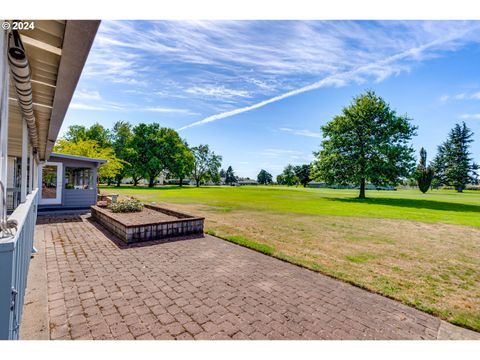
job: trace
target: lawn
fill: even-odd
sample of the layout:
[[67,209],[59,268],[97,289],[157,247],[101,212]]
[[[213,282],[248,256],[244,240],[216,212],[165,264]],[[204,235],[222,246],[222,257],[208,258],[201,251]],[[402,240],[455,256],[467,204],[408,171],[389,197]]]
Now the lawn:
[[168,203],[170,207],[206,217],[206,228],[209,233],[274,256],[315,270],[396,299],[460,325],[480,331],[480,192],[466,192],[459,194],[452,191],[433,191],[422,195],[418,190],[380,191],[367,191],[367,200],[356,200],[357,192],[352,190],[314,189],[258,186],[260,187],[163,187],[151,189],[130,187],[114,188],[102,188],[103,192],[134,196],[146,202]]

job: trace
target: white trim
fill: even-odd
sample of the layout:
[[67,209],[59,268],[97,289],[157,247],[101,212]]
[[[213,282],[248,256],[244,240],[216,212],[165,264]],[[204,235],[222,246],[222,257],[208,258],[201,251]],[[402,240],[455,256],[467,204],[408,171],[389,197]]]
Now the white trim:
[[[63,180],[63,164],[60,162],[45,162],[38,166],[38,176],[39,198],[38,200],[40,205],[44,205],[61,204],[62,202]],[[48,165],[57,166],[57,180],[56,197],[53,199],[42,199],[42,185],[43,167]]]

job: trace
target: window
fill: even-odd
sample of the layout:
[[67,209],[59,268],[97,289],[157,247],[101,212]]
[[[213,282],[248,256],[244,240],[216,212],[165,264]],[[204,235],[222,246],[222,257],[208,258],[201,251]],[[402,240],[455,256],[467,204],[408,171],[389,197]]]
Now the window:
[[77,168],[67,167],[65,174],[65,189],[93,189],[93,169],[87,168]]

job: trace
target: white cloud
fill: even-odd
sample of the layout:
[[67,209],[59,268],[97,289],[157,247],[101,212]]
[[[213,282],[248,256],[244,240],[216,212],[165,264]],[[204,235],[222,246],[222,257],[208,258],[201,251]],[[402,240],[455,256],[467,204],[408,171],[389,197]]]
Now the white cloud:
[[291,133],[295,135],[310,137],[321,138],[322,136],[322,134],[318,132],[314,132],[310,130],[306,129],[298,129],[286,128],[285,127],[278,129],[281,131]]
[[114,111],[127,110],[125,104],[121,104],[116,102],[109,101],[103,98],[100,93],[96,90],[90,90],[80,89],[75,92],[74,96],[73,101],[69,106],[69,108],[77,110],[81,110]]
[[70,109],[81,110],[92,110],[103,111],[108,110],[108,109],[104,107],[87,104],[84,103],[72,102],[69,106]]
[[476,113],[474,114],[464,114],[460,115],[460,118],[463,119],[480,119],[480,113]]
[[190,110],[186,109],[175,108],[155,107],[149,107],[144,109],[147,111],[162,113],[171,113],[189,115],[198,115],[198,113],[192,112]]
[[480,92],[467,93],[463,92],[464,93],[460,93],[453,95],[444,95],[439,98],[443,102],[450,100],[480,100]]
[[83,89],[81,90],[77,90],[74,95],[74,100],[102,100],[102,98],[99,92],[95,90],[91,91],[90,91]]
[[270,160],[262,165],[273,169],[278,161],[282,163],[276,167],[283,169],[286,163],[290,163],[295,165],[305,163],[309,163],[313,161],[314,159],[313,153],[287,149],[269,148],[254,154],[255,156],[259,156]]
[[223,86],[216,86],[198,87],[196,86],[186,89],[185,92],[191,95],[198,96],[213,97],[211,98],[230,99],[236,97],[240,97],[247,98],[252,97],[248,91],[242,90],[230,89]]

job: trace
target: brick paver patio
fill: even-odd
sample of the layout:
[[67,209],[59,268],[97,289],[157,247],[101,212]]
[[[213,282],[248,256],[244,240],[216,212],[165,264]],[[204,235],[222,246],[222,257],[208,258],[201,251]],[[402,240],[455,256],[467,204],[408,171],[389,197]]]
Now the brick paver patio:
[[86,216],[69,218],[54,218],[40,219],[36,230],[38,239],[45,241],[48,285],[48,312],[51,339],[304,339],[436,339],[442,331],[443,321],[394,301],[322,275],[264,255],[210,236],[169,242],[152,242],[130,247],[124,246]]

